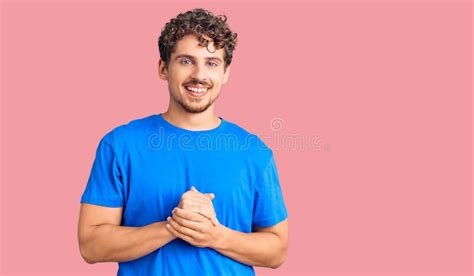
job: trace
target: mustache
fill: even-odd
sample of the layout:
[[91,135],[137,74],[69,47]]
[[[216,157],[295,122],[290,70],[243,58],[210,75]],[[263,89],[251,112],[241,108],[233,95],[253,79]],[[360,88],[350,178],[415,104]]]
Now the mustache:
[[197,84],[205,86],[208,88],[212,86],[209,83],[200,81],[198,80],[191,80],[190,82],[183,84],[186,85],[199,85]]

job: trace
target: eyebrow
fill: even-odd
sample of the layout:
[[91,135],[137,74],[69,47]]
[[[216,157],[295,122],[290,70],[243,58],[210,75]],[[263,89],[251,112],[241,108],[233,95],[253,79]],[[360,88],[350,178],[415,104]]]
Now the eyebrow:
[[[190,55],[185,54],[181,54],[177,56],[176,55],[175,60],[176,60],[180,58],[189,58],[195,60],[195,57]],[[222,62],[222,60],[220,58],[216,57],[205,57],[206,60],[212,60]]]

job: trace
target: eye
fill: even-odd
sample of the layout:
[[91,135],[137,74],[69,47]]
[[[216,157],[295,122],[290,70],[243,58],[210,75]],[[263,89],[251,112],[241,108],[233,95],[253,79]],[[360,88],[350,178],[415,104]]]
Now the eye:
[[208,63],[213,65],[210,67],[217,67],[218,65],[218,64],[214,62],[210,62]]
[[183,64],[190,64],[185,62],[187,62],[187,61],[191,62],[191,60],[189,59],[182,59],[181,62]]

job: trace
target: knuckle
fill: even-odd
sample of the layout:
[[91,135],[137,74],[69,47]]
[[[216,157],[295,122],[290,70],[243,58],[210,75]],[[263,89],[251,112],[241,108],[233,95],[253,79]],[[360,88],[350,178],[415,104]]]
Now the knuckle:
[[177,222],[172,221],[171,220],[170,225],[172,225],[173,230],[178,230],[179,228],[179,226],[175,223]]
[[201,207],[203,206],[199,206],[198,209],[199,212],[205,214],[206,213],[206,209],[204,208]]

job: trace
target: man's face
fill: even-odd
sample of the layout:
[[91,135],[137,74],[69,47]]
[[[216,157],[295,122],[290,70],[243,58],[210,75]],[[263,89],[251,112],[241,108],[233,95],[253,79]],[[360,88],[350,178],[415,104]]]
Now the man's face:
[[191,113],[198,113],[206,111],[215,101],[218,97],[221,91],[222,85],[228,81],[230,66],[228,66],[224,72],[224,48],[216,50],[214,47],[214,43],[210,41],[207,48],[203,46],[199,46],[199,42],[196,35],[190,34],[185,36],[177,42],[175,50],[170,57],[167,69],[161,58],[159,64],[159,70],[160,78],[167,80],[170,93],[170,98],[173,104],[177,105],[185,111]]

